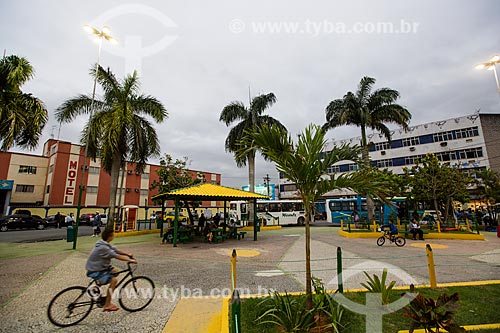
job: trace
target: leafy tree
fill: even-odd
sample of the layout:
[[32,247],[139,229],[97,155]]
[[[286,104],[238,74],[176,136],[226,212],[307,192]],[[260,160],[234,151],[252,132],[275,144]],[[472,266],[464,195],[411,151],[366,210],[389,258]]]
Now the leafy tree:
[[36,147],[43,129],[46,124],[48,117],[48,113],[46,108],[42,101],[29,93],[24,93],[21,89],[22,85],[34,77],[34,70],[32,66],[26,58],[11,55],[0,59],[0,140],[1,144],[0,149],[5,151],[16,145],[26,149],[32,149]]
[[[203,173],[191,171],[186,168],[189,162],[188,157],[184,157],[181,159],[173,159],[171,155],[165,153],[164,157],[160,158],[160,165],[161,167],[157,172],[159,180],[153,182],[151,189],[158,188],[159,193],[165,193],[177,189],[192,186],[201,183],[203,179]],[[189,215],[189,220],[193,222],[193,216],[191,211],[189,202],[184,201],[184,207],[186,207]],[[191,206],[198,207],[199,202],[192,202]]]
[[80,95],[67,100],[56,110],[56,116],[59,122],[69,122],[80,115],[95,112],[86,124],[82,132],[81,142],[88,145],[88,155],[95,160],[100,155],[102,168],[111,175],[108,226],[113,226],[119,172],[121,167],[128,161],[136,163],[136,171],[142,172],[149,157],[159,155],[160,148],[155,126],[145,117],[151,117],[154,121],[159,123],[168,117],[167,111],[161,102],[154,97],[139,94],[140,82],[136,71],[131,75],[127,75],[123,81],[119,81],[109,69],[105,71],[100,65],[97,70],[93,67],[90,72],[104,90],[103,98],[92,101],[92,96]]
[[493,222],[498,222],[498,214],[493,205],[500,202],[500,176],[494,171],[490,169],[485,169],[481,170],[477,170],[474,174],[475,181],[481,200],[486,202],[489,215],[493,220]]
[[299,193],[305,208],[306,220],[305,225],[306,287],[308,309],[312,309],[310,254],[310,223],[315,201],[322,195],[335,189],[349,188],[355,191],[374,195],[385,196],[387,185],[383,180],[377,179],[376,174],[370,169],[335,176],[327,176],[327,170],[336,163],[343,160],[357,160],[360,154],[360,147],[344,145],[340,147],[334,147],[328,154],[323,154],[326,145],[325,132],[318,126],[310,124],[300,136],[296,145],[285,129],[279,126],[263,125],[252,132],[247,132],[241,143],[241,147],[237,153],[238,157],[246,156],[249,150],[260,149],[264,156],[276,164],[277,170],[281,172],[291,181],[297,184]]
[[[272,93],[258,95],[252,99],[248,108],[244,106],[243,102],[238,101],[232,102],[224,107],[221,113],[219,120],[229,126],[234,122],[238,122],[230,131],[225,142],[225,148],[227,152],[235,153],[235,161],[238,167],[242,167],[248,164],[249,178],[249,192],[255,192],[255,149],[247,149],[245,155],[240,155],[235,152],[239,149],[239,142],[246,136],[248,132],[253,130],[264,124],[277,126],[283,129],[285,128],[279,121],[267,115],[263,114],[266,109],[270,107],[276,102],[276,96]],[[253,222],[253,204],[249,204],[249,219]]]
[[[399,97],[399,92],[389,88],[381,88],[372,92],[376,79],[364,76],[361,80],[355,93],[349,91],[343,98],[334,100],[326,107],[326,122],[322,128],[326,130],[345,125],[353,125],[361,128],[361,142],[363,161],[363,166],[367,168],[370,164],[366,130],[369,128],[381,132],[387,139],[390,143],[391,135],[389,128],[384,123],[391,123],[399,125],[406,129],[411,118],[411,115],[407,109],[400,105],[395,103]],[[368,216],[369,220],[373,220],[374,216],[374,204],[370,197],[367,195]]]
[[[439,161],[437,157],[433,154],[428,154],[417,162],[417,164],[410,169],[404,168],[405,175],[404,176],[409,188],[410,196],[416,201],[432,202],[435,211],[440,211],[442,206],[444,209],[444,219],[446,222],[449,212],[449,208],[453,200],[462,202],[466,202],[469,196],[467,187],[472,181],[467,174],[459,170]],[[438,220],[442,222],[439,213]]]

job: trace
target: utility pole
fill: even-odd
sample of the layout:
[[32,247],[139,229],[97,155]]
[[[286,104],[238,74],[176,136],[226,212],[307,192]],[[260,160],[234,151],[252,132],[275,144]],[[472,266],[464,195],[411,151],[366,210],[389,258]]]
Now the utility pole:
[[270,178],[268,174],[267,173],[265,178],[264,176],[264,183],[267,189],[267,195],[270,196],[270,190],[269,188]]

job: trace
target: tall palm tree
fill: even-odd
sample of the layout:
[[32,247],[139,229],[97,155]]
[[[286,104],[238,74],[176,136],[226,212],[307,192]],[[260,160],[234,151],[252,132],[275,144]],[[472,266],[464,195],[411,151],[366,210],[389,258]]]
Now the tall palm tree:
[[306,271],[306,290],[309,308],[312,308],[312,295],[310,257],[310,220],[313,212],[314,202],[322,195],[335,189],[347,188],[383,197],[388,186],[385,180],[369,173],[371,169],[367,169],[334,177],[333,175],[327,176],[327,170],[336,163],[343,160],[358,160],[360,155],[360,147],[346,145],[335,147],[327,154],[323,154],[326,146],[325,133],[320,126],[310,124],[300,136],[296,145],[292,140],[285,129],[275,126],[264,125],[250,133],[242,140],[240,148],[237,153],[237,157],[243,157],[252,149],[260,149],[263,155],[275,163],[278,170],[284,174],[286,178],[297,184],[299,193],[305,208],[305,239]]
[[108,227],[113,225],[119,172],[125,161],[135,162],[137,171],[142,171],[148,158],[152,156],[158,156],[160,152],[159,140],[154,126],[145,116],[150,117],[159,124],[168,117],[167,111],[161,102],[152,96],[139,94],[139,79],[136,71],[131,75],[127,75],[123,81],[119,81],[109,69],[105,71],[100,65],[97,70],[92,69],[91,74],[103,88],[104,94],[103,99],[92,102],[92,96],[79,95],[64,102],[56,111],[56,118],[62,122],[69,122],[79,115],[91,113],[91,106],[93,105],[95,112],[82,131],[81,144],[88,144],[88,155],[94,159],[99,155],[103,169],[111,175]]
[[[324,131],[330,129],[344,125],[352,125],[360,127],[361,131],[361,142],[363,161],[363,167],[368,167],[370,163],[367,138],[366,132],[367,128],[381,132],[387,139],[390,143],[391,135],[389,128],[384,123],[393,123],[401,126],[406,129],[412,116],[407,109],[400,105],[395,103],[400,96],[398,91],[388,88],[381,88],[372,92],[376,79],[366,76],[361,79],[356,93],[348,92],[343,98],[334,100],[326,107],[326,122],[323,126]],[[374,214],[374,203],[369,196],[367,197],[368,215],[369,220],[373,220]]]
[[28,93],[24,93],[21,89],[22,85],[34,77],[34,70],[32,66],[26,58],[11,55],[0,59],[0,134],[1,150],[7,150],[15,145],[29,149],[35,148],[48,118],[48,112],[42,101]]
[[[241,139],[246,135],[247,131],[255,129],[263,124],[274,125],[284,129],[285,127],[277,120],[267,115],[263,114],[265,110],[271,106],[276,102],[276,96],[272,93],[258,95],[252,99],[247,109],[242,102],[238,101],[232,102],[223,108],[219,121],[224,122],[228,127],[234,122],[240,121],[230,130],[225,142],[225,147],[226,151],[234,153],[240,148],[238,144]],[[250,192],[254,192],[255,188],[255,159],[256,149],[249,149],[245,155],[240,156],[235,154],[235,160],[238,167],[244,167],[248,162],[249,182]],[[253,205],[249,206],[249,220],[253,222]]]

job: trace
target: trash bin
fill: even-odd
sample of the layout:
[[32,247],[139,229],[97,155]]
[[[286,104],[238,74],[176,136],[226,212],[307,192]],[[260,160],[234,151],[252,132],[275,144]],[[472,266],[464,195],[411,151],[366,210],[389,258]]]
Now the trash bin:
[[73,230],[74,230],[73,226],[68,226],[67,229],[67,242],[72,242],[74,241],[74,237]]

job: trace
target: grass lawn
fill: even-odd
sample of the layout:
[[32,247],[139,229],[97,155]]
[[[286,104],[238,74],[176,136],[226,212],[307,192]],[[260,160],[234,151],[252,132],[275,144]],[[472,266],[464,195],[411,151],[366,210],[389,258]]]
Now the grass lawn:
[[[29,243],[0,243],[0,260],[27,257],[57,253],[72,252],[72,242],[66,242],[66,240],[59,240],[57,241],[53,241]],[[112,245],[117,246],[128,244],[139,243],[158,242],[159,234],[154,233],[135,236],[117,237],[113,240]],[[77,242],[77,247],[76,251],[83,251],[87,253],[93,248],[97,239],[93,237],[85,236],[79,236]]]
[[[500,308],[497,306],[500,299],[500,285],[489,285],[465,287],[452,287],[432,289],[415,289],[424,296],[436,298],[442,293],[451,294],[458,292],[460,297],[459,303],[460,305],[455,315],[455,321],[460,325],[474,325],[481,324],[500,323]],[[269,325],[256,325],[255,320],[263,310],[256,305],[263,299],[244,299],[241,306],[242,320],[242,331],[247,333],[274,332],[281,332],[275,326]],[[410,328],[410,319],[403,317],[403,309],[383,316],[383,331],[388,333]],[[343,332],[356,333],[365,333],[365,316],[345,310],[343,322],[347,325]],[[346,293],[345,296],[358,303],[364,303],[365,299],[365,293]],[[393,291],[391,301],[398,299],[399,295],[402,291]],[[482,330],[477,332],[483,332],[487,333],[500,332],[500,330]],[[297,296],[302,298],[305,296]]]

